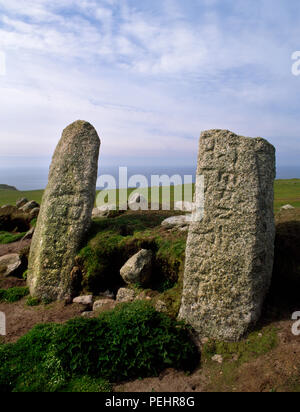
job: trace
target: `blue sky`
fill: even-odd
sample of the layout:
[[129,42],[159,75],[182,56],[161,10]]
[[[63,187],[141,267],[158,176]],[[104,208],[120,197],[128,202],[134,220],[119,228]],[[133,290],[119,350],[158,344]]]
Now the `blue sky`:
[[6,76],[0,76],[0,158],[1,166],[16,164],[27,166],[48,163],[64,127],[78,118],[90,121],[96,128],[102,140],[100,160],[105,165],[195,165],[199,135],[203,129],[224,128],[246,136],[263,136],[276,145],[278,165],[298,165],[300,154],[300,77],[292,76],[292,53],[300,48],[300,2],[296,0],[35,0],[0,0],[0,52],[6,56]]

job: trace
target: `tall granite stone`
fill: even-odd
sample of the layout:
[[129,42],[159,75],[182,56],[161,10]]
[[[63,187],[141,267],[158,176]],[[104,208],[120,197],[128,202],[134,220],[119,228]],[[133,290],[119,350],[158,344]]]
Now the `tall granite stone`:
[[204,217],[201,221],[192,221],[189,231],[186,253],[183,294],[179,317],[191,324],[201,337],[232,341],[239,340],[254,323],[259,319],[264,299],[270,284],[273,264],[275,229],[273,209],[273,186],[275,175],[275,148],[262,138],[245,138],[225,130],[210,130],[202,133],[200,140],[197,175],[203,175],[205,188]]
[[72,289],[71,278],[71,272],[74,265],[74,259],[81,245],[83,239],[90,225],[95,198],[100,140],[96,131],[92,125],[83,121],[76,121],[65,129],[55,151],[50,169],[48,184],[44,193],[35,231],[31,246],[29,259],[28,284],[32,295],[41,299],[58,300],[69,297]]

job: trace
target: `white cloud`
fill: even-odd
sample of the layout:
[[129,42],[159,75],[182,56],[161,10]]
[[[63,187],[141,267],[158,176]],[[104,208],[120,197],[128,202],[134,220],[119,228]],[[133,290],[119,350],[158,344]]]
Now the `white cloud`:
[[[280,136],[298,137],[300,129],[295,108],[299,100],[297,89],[300,85],[298,79],[290,75],[290,56],[294,42],[300,30],[292,24],[290,14],[285,11],[286,3],[280,0],[274,5],[265,0],[259,14],[253,14],[251,2],[229,2],[233,6],[230,13],[222,15],[219,10],[220,2],[194,2],[195,11],[181,1],[147,2],[147,7],[140,2],[109,0],[0,0],[0,49],[6,52],[7,76],[0,78],[1,129],[0,134],[2,155],[51,154],[63,127],[77,118],[83,118],[92,122],[103,136],[103,153],[109,157],[118,152],[126,156],[194,159],[197,148],[197,141],[201,130],[214,127],[229,128],[241,134],[266,136],[278,143],[279,147],[286,147]],[[275,9],[278,29],[267,12]],[[295,159],[299,150],[299,144],[294,152]]]

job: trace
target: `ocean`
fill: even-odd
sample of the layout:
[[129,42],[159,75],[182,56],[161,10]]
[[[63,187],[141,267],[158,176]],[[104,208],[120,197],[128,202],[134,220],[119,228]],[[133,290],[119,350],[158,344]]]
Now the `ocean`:
[[[0,167],[0,184],[5,184],[14,186],[19,190],[34,190],[43,189],[46,187],[48,178],[48,167],[24,167],[20,168],[16,167]],[[186,183],[195,182],[195,175],[196,165],[191,166],[168,167],[164,166],[143,167],[141,166],[136,167],[134,166],[128,166],[128,179],[134,175],[143,175],[147,180],[150,186],[152,175],[166,175],[170,177],[174,175],[179,175],[184,182],[184,176],[190,176],[190,178],[186,179]],[[277,179],[283,179],[300,178],[300,166],[277,166]],[[110,175],[114,177],[118,188],[123,186],[119,184],[119,167],[100,167],[98,175]]]

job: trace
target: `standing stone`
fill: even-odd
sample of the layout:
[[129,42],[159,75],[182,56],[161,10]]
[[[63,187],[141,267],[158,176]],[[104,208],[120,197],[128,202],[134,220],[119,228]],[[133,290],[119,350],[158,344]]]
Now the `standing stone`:
[[202,133],[200,140],[197,175],[204,175],[205,189],[204,218],[200,221],[195,221],[190,224],[187,244],[183,294],[179,317],[191,324],[201,337],[233,341],[239,340],[260,317],[263,301],[270,284],[273,264],[275,229],[273,209],[273,186],[275,175],[275,148],[262,138],[245,138],[224,130],[211,130]]
[[94,207],[100,142],[97,132],[89,123],[82,121],[76,121],[65,129],[55,151],[50,169],[48,184],[44,194],[30,251],[28,277],[28,284],[32,295],[41,299],[54,300],[60,300],[69,297],[72,289],[71,272],[74,265],[74,259],[81,246],[84,237],[90,225],[93,206]]

